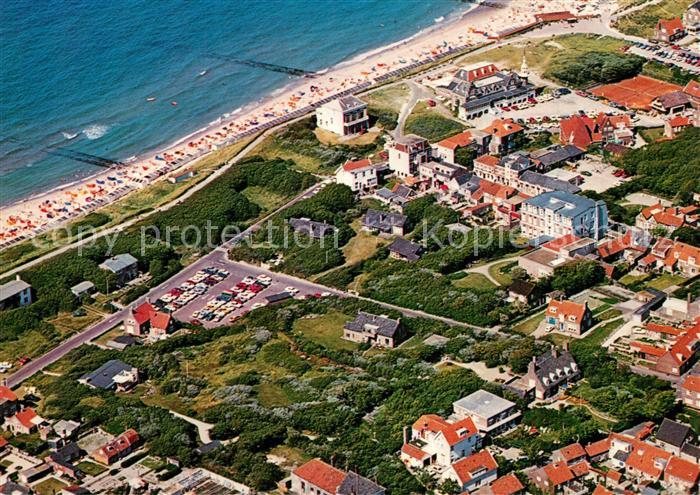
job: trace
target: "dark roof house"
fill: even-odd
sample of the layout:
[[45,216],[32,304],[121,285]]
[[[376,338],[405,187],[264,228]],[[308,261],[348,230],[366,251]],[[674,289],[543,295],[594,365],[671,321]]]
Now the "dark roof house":
[[314,238],[321,238],[334,233],[337,229],[333,226],[326,223],[313,221],[307,218],[292,218],[288,221],[294,231],[307,235]]
[[423,248],[419,245],[401,237],[399,237],[392,242],[388,247],[392,257],[409,261],[417,261],[420,257]]
[[679,453],[682,446],[689,440],[693,438],[692,430],[690,426],[665,418],[664,418],[656,433],[656,441],[665,445],[675,448]]
[[[91,373],[83,375],[78,381],[93,388],[98,388],[110,390],[117,388],[118,384],[122,377],[127,378],[135,372],[136,368],[119,360],[110,360]],[[137,371],[136,378],[137,380]]]
[[369,209],[364,216],[362,221],[364,227],[373,230],[377,230],[384,233],[394,233],[399,235],[403,235],[403,229],[407,220],[406,216],[396,213],[392,213]]

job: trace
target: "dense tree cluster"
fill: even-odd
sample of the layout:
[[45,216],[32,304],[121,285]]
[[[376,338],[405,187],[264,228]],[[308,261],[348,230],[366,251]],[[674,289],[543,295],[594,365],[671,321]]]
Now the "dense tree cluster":
[[585,53],[570,54],[563,52],[555,55],[550,63],[544,77],[556,79],[576,87],[580,87],[595,83],[611,83],[635,76],[641,71],[645,61],[644,58],[632,55],[593,51]]

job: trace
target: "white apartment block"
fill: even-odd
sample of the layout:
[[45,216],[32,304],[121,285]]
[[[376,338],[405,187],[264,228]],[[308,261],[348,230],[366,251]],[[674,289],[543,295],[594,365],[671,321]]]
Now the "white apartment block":
[[367,111],[367,104],[361,100],[353,96],[347,96],[335,99],[321,106],[316,110],[317,126],[322,129],[329,131],[341,136],[345,136],[357,134],[367,131],[369,127],[369,117]]
[[536,238],[542,236],[557,238],[571,234],[581,237],[588,237],[599,240],[603,237],[608,228],[608,214],[604,201],[597,201],[581,196],[562,191],[554,191],[544,193],[523,202],[521,209],[521,226],[522,234],[528,238]]

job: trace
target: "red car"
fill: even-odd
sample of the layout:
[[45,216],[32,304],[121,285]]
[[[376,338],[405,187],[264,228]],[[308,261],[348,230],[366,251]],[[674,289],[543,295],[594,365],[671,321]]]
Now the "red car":
[[264,289],[264,287],[257,284],[253,284],[249,286],[248,289],[254,293],[258,293]]
[[18,360],[18,364],[20,367],[23,366],[30,361],[31,361],[31,359],[30,357],[25,355]]
[[434,107],[436,106],[436,102],[434,100],[430,99],[426,101],[429,107]]
[[534,98],[528,98],[528,102],[532,104],[536,104],[537,102],[538,101]]
[[198,319],[194,318],[189,322],[193,325],[201,325],[201,321]]

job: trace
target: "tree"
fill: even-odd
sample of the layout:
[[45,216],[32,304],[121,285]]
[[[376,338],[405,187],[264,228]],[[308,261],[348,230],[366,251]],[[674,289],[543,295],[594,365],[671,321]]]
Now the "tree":
[[605,276],[605,271],[596,261],[582,260],[566,264],[555,269],[552,278],[552,288],[556,290],[561,290],[568,296],[575,294],[587,288],[593,287],[604,280]]
[[461,487],[457,482],[452,479],[447,479],[439,485],[438,489],[442,494],[447,495],[458,495],[462,492]]

